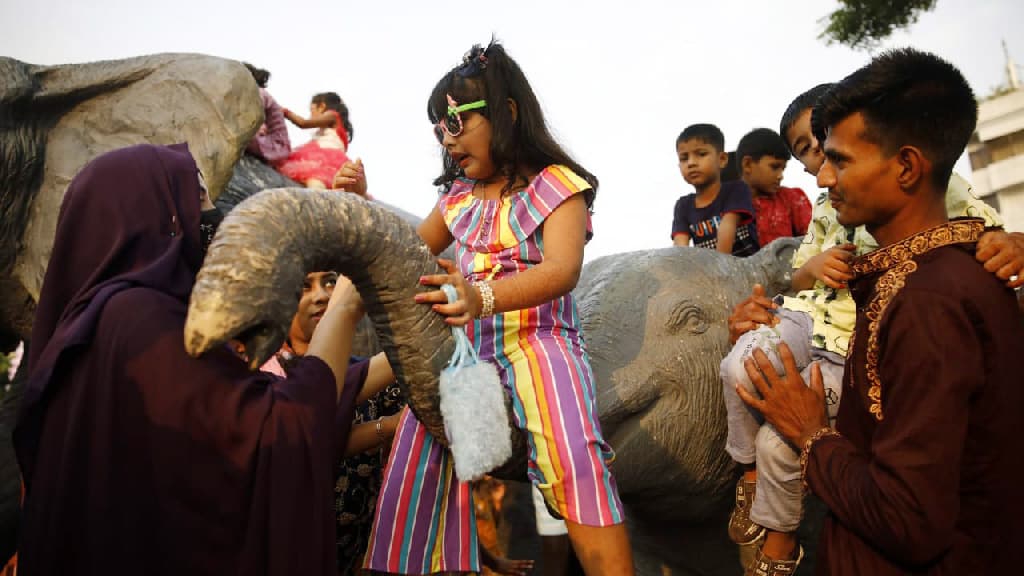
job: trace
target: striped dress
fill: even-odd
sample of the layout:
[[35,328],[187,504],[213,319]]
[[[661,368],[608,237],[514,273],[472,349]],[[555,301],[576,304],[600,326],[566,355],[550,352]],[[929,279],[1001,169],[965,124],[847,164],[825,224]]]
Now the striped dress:
[[[530,456],[528,475],[544,496],[549,506],[571,522],[591,526],[607,526],[623,522],[622,506],[608,464],[614,456],[601,434],[597,414],[593,375],[580,331],[575,301],[569,293],[544,305],[476,320],[466,328],[481,358],[496,364],[507,392],[512,398],[516,425],[528,432]],[[408,410],[399,425],[385,473],[364,568],[399,574],[427,574],[441,572],[475,572],[480,570],[474,512],[469,485],[456,479],[449,452],[437,443]],[[438,208],[453,235],[459,268],[469,281],[512,276],[543,261],[542,223],[562,202],[576,193],[592,194],[589,184],[565,166],[548,166],[523,190],[496,200],[481,200],[472,195],[473,181],[459,180],[439,199]]]

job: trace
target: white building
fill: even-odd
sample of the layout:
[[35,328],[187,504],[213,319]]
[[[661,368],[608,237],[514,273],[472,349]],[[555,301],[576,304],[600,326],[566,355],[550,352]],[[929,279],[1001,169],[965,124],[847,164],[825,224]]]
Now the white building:
[[1007,53],[1007,85],[1005,90],[979,103],[979,117],[976,131],[968,145],[968,151],[973,174],[971,180],[976,194],[997,209],[1001,213],[1008,231],[1024,232],[1024,91],[1017,78],[1016,66]]

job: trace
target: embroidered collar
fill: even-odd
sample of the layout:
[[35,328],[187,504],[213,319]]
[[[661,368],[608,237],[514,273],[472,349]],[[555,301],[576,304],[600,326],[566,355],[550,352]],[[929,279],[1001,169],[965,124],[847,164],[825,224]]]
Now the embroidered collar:
[[884,271],[937,248],[954,244],[975,243],[985,231],[984,220],[971,218],[954,220],[915,234],[889,246],[875,250],[854,260],[851,266],[854,276],[859,277],[868,274]]

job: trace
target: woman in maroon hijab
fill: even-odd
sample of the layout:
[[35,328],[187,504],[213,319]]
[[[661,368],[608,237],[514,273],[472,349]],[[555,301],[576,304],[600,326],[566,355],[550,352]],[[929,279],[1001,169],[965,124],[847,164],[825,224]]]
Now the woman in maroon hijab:
[[205,251],[200,232],[200,186],[196,164],[184,144],[166,147],[142,145],[115,151],[95,159],[73,180],[65,196],[33,330],[29,378],[14,440],[26,488],[20,533],[19,572],[26,575],[123,574],[276,574],[329,575],[335,570],[332,466],[334,445],[351,424],[352,404],[366,374],[365,364],[345,373],[354,325],[364,311],[354,289],[338,287],[305,356],[286,379],[249,371],[226,346],[195,359],[185,354],[183,329],[189,295]]

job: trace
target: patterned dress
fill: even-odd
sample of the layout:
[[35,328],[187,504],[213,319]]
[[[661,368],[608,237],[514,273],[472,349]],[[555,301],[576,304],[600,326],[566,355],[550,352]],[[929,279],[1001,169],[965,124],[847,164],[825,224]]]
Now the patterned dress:
[[[466,328],[481,358],[496,364],[507,392],[512,398],[516,425],[527,431],[530,453],[529,478],[540,490],[549,506],[571,522],[592,526],[608,526],[624,521],[616,485],[607,465],[614,455],[602,436],[597,418],[593,373],[580,331],[575,301],[569,294],[537,307],[502,313],[475,321]],[[402,574],[480,571],[471,487],[456,479],[448,451],[434,441],[409,410],[405,412],[396,434],[383,485],[364,568]],[[565,200],[577,193],[592,194],[591,186],[565,166],[548,166],[523,190],[496,200],[480,200],[473,195],[473,181],[459,180],[439,200],[438,207],[455,239],[457,261],[464,276],[471,281],[510,276],[533,267],[543,260],[542,222]]]

